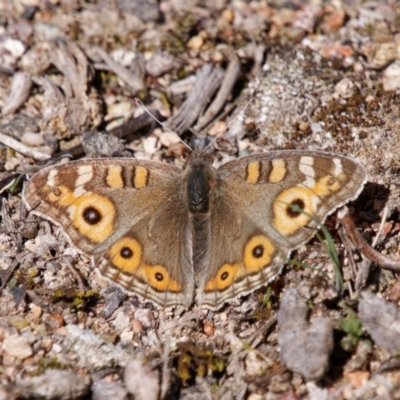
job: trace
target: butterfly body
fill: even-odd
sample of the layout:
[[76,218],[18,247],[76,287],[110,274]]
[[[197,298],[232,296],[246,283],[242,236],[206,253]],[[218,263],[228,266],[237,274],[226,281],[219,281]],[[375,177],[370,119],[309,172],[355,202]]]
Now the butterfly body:
[[307,241],[313,234],[317,224],[312,215],[322,221],[329,213],[358,195],[366,179],[365,169],[353,159],[334,154],[312,151],[281,151],[251,155],[228,162],[217,169],[212,166],[212,158],[203,151],[194,151],[184,170],[170,164],[132,159],[98,159],[77,161],[57,166],[47,167],[32,177],[25,190],[24,197],[27,208],[61,226],[74,246],[91,257],[103,276],[145,299],[166,307],[178,305],[188,307],[195,301],[209,308],[216,309],[232,299],[250,292],[275,278],[289,252]]

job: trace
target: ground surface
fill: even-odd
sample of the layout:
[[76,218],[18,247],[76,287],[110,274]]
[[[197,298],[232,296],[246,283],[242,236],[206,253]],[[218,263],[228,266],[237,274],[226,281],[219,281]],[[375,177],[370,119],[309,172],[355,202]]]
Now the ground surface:
[[[0,273],[2,288],[0,303],[0,398],[91,399],[389,399],[400,398],[399,350],[400,324],[400,291],[396,273],[381,268],[360,255],[337,226],[335,214],[325,221],[337,249],[344,282],[342,292],[324,245],[315,238],[294,253],[295,260],[310,265],[312,269],[286,265],[280,277],[270,285],[214,312],[195,307],[186,312],[152,307],[113,288],[98,277],[89,261],[68,244],[60,229],[50,223],[25,214],[21,206],[22,183],[48,156],[57,157],[73,149],[73,156],[133,156],[183,165],[187,152],[175,135],[159,128],[134,129],[133,140],[124,130],[125,141],[98,131],[116,132],[116,127],[144,113],[133,99],[138,96],[148,109],[160,111],[186,143],[204,145],[204,134],[213,137],[229,123],[227,135],[216,145],[215,164],[254,152],[281,149],[325,150],[355,157],[368,171],[368,181],[358,199],[348,206],[358,229],[379,253],[397,259],[399,251],[400,143],[400,4],[395,1],[324,1],[133,1],[0,1],[0,120],[1,148],[0,173],[3,201],[0,241]],[[198,117],[220,86],[222,102],[216,109],[218,123],[200,123]],[[79,147],[85,132],[84,150]],[[253,93],[251,103],[241,112]]]

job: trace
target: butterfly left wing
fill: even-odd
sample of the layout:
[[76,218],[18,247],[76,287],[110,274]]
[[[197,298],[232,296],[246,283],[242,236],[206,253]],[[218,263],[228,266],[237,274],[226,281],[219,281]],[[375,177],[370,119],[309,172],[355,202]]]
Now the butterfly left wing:
[[312,151],[280,151],[258,154],[240,158],[222,165],[217,171],[218,177],[216,187],[210,201],[210,222],[208,250],[199,264],[198,280],[201,296],[200,303],[211,308],[217,308],[230,299],[250,292],[267,283],[278,274],[282,264],[292,250],[297,248],[313,236],[316,227],[333,211],[359,194],[366,180],[366,173],[363,167],[353,159],[334,154]]
[[172,165],[135,159],[95,159],[71,162],[66,164],[48,167],[35,174],[25,187],[24,198],[27,208],[36,214],[50,220],[62,228],[72,244],[82,252],[92,257],[103,276],[145,299],[163,306],[181,305],[187,307],[193,302],[194,276],[191,255],[191,238],[185,198],[182,192],[181,169]]

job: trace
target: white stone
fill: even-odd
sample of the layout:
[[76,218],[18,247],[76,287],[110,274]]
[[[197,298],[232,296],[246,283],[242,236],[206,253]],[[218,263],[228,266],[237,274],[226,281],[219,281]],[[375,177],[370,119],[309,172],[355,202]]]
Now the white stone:
[[400,61],[396,61],[390,65],[384,70],[383,75],[383,87],[385,91],[390,91],[395,90],[400,87]]
[[131,329],[131,324],[129,316],[127,315],[122,311],[120,311],[117,316],[113,322],[113,324],[117,330],[117,331],[122,332],[127,331]]
[[21,336],[14,336],[4,339],[2,345],[3,351],[8,355],[22,360],[32,356],[33,352],[31,347],[27,339]]

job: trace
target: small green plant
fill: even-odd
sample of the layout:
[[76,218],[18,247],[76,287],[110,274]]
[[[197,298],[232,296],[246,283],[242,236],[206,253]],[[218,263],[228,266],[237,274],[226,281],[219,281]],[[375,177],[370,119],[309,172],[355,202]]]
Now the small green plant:
[[267,291],[267,292],[264,297],[261,306],[265,309],[272,309],[272,303],[271,299],[273,296],[272,290],[270,286],[268,286]]
[[342,338],[341,342],[341,346],[344,350],[349,352],[354,350],[357,346],[359,342],[363,337],[365,335],[365,331],[360,320],[358,318],[356,312],[342,302],[338,305],[345,309],[346,309],[348,313],[347,317],[340,319],[340,329],[347,334]]

